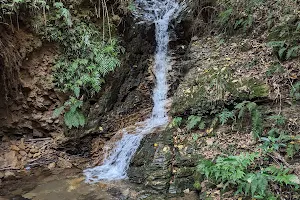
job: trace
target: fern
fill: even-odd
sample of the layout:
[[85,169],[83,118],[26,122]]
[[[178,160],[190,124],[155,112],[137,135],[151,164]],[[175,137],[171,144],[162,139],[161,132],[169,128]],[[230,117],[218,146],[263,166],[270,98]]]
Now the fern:
[[176,127],[180,127],[180,126],[182,122],[182,118],[180,117],[175,117],[172,121],[170,125],[168,126],[171,128]]
[[214,163],[208,160],[201,160],[198,166],[197,167],[197,171],[202,174],[203,174],[208,178],[213,180],[217,183],[225,183],[225,185],[233,184],[237,184],[238,181],[245,177],[245,171],[249,165],[253,163],[254,159],[258,157],[258,154],[254,153],[252,154],[242,154],[238,156],[218,157],[216,161],[216,163]]
[[219,14],[219,23],[223,25],[225,25],[230,19],[231,13],[232,15],[233,10],[234,9],[230,8],[224,11]]
[[263,128],[262,114],[261,113],[258,109],[258,107],[256,103],[254,102],[245,101],[241,103],[240,103],[235,106],[235,108],[238,112],[238,119],[242,119],[245,114],[245,111],[248,110],[251,116],[252,132],[254,138],[257,139],[262,134]]
[[296,82],[298,83],[295,83],[292,87],[290,91],[290,95],[293,100],[295,101],[300,100],[300,82]]
[[245,114],[246,108],[246,104],[250,102],[248,101],[243,101],[243,102],[236,105],[235,108],[235,109],[239,111],[238,114],[238,119],[241,119]]
[[284,116],[280,115],[275,115],[268,117],[268,118],[275,121],[275,125],[277,125],[281,126],[285,125],[286,121],[286,118]]
[[300,46],[295,46],[291,48],[290,48],[287,53],[286,57],[287,61],[289,59],[297,56]]
[[202,119],[200,116],[196,116],[192,115],[188,117],[187,124],[187,129],[190,130],[196,127],[196,125],[200,123]]
[[223,125],[228,122],[229,119],[235,120],[235,115],[234,111],[230,111],[226,109],[224,110],[219,114],[219,118],[222,125]]
[[291,158],[293,158],[295,154],[296,155],[300,150],[300,144],[293,141],[291,141],[287,146],[286,153],[287,151],[287,156]]
[[265,174],[261,173],[262,172],[258,172],[256,173],[248,173],[238,186],[237,193],[243,193],[247,196],[251,194],[252,197],[259,196],[264,197],[268,188],[268,180]]
[[[201,160],[197,167],[197,172],[204,175],[208,179],[214,183],[223,185],[223,189],[226,189],[227,187],[236,188],[237,191],[236,194],[241,193],[247,196],[251,196],[258,199],[277,199],[270,192],[270,183],[275,184],[297,186],[300,182],[298,177],[294,174],[290,174],[290,170],[282,167],[279,168],[274,166],[270,166],[264,169],[263,168],[257,171],[252,172],[250,166],[254,164],[254,160],[260,156],[256,153],[251,154],[241,154],[237,156],[218,157],[215,162],[208,160]],[[198,186],[199,181],[196,180],[195,186]]]
[[251,112],[252,126],[252,133],[254,138],[258,139],[262,133],[263,131],[263,127],[262,116],[260,112],[256,109]]
[[269,166],[263,171],[269,174],[269,179],[282,185],[282,184],[291,185],[299,185],[300,183],[299,179],[296,175],[292,174],[290,174],[290,169],[286,168],[284,170],[283,166],[278,167],[274,166]]

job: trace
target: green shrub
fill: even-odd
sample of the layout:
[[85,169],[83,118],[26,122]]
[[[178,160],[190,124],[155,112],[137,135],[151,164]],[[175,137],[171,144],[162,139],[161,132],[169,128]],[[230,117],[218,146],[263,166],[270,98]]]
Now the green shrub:
[[70,99],[64,103],[64,105],[58,108],[54,111],[54,116],[57,117],[62,113],[64,112],[64,119],[65,123],[68,128],[76,127],[77,128],[80,126],[84,126],[85,122],[85,118],[82,112],[81,113],[81,109],[83,102],[73,97],[70,97]]
[[[63,2],[55,2],[51,8],[49,13],[47,16],[47,24],[44,26],[36,26],[37,30],[46,40],[56,42],[60,45],[63,54],[56,62],[53,72],[55,86],[60,90],[70,96],[70,98],[63,107],[65,108],[59,110],[64,110],[65,114],[64,115],[65,122],[68,128],[83,126],[85,121],[82,112],[80,111],[82,106],[77,106],[84,98],[93,96],[96,93],[100,91],[101,86],[104,82],[104,78],[106,74],[112,71],[120,64],[119,62],[118,55],[121,49],[115,39],[110,39],[106,42],[94,24],[84,22],[77,18],[72,16],[69,10],[65,8]],[[76,109],[71,109],[73,105]]]

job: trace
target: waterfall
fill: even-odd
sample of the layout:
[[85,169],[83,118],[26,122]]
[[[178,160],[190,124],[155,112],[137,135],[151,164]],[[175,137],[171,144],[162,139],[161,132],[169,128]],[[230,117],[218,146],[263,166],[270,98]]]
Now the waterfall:
[[141,124],[144,124],[136,129],[134,134],[129,134],[124,131],[122,139],[117,143],[115,148],[105,160],[102,165],[92,168],[84,170],[84,173],[86,177],[86,182],[97,182],[103,180],[117,180],[127,178],[126,172],[129,166],[131,159],[139,146],[143,136],[151,132],[158,127],[167,124],[168,120],[166,109],[166,104],[168,88],[167,81],[167,68],[168,64],[167,59],[169,36],[168,29],[170,21],[177,16],[180,11],[180,4],[174,0],[136,0],[135,3],[136,6],[135,15],[145,21],[150,22],[155,24],[155,33],[157,46],[156,47],[154,72],[156,79],[156,84],[153,93],[153,100],[154,104],[151,117]]

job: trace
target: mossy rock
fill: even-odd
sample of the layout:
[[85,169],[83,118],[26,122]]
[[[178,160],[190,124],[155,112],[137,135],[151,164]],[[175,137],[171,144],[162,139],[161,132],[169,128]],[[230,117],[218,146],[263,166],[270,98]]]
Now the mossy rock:
[[231,70],[227,68],[211,68],[198,73],[195,68],[190,71],[185,80],[179,87],[173,101],[171,112],[174,115],[183,113],[187,111],[195,114],[212,114],[221,111],[226,104],[232,104],[236,100],[249,100],[257,98],[266,98],[269,94],[269,86],[261,80],[253,78],[243,78],[235,79]]

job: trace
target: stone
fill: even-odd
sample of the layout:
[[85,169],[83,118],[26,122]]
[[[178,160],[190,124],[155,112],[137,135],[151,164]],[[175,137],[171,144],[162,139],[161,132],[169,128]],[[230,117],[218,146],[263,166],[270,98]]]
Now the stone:
[[9,179],[15,177],[15,173],[11,171],[5,171],[4,175],[4,179]]
[[51,162],[53,163],[48,164],[47,168],[50,170],[54,169],[56,167],[56,163],[55,162]]
[[25,156],[28,154],[24,151],[20,151],[19,154],[24,157]]
[[187,194],[188,193],[190,193],[190,189],[188,188],[182,191]]
[[25,143],[20,143],[18,147],[20,148],[18,149],[25,150],[26,148],[24,144]]
[[39,153],[35,153],[33,156],[33,158],[37,158],[40,157],[41,153],[37,152]]
[[11,147],[11,150],[15,151],[19,151],[21,149],[19,147],[15,145],[11,145],[10,149]]
[[16,157],[16,153],[15,151],[11,151],[6,153],[5,152],[4,157],[5,160],[6,166],[15,167],[17,166],[18,162],[17,155]]
[[43,137],[43,133],[41,133],[41,132],[34,129],[33,132],[33,136],[36,137]]
[[5,163],[6,163],[5,159],[1,156],[0,157],[0,167],[5,167]]
[[31,153],[33,154],[38,153],[38,149],[34,148],[31,148],[30,150],[30,154]]
[[207,145],[210,146],[214,143],[214,138],[208,138],[206,141]]
[[9,137],[5,135],[5,136],[2,137],[2,142],[8,142],[9,141]]
[[59,158],[59,161],[57,163],[58,167],[63,168],[71,168],[72,166],[72,162],[71,164],[68,160],[61,158]]
[[4,173],[2,172],[0,172],[0,178],[1,180],[4,176]]

